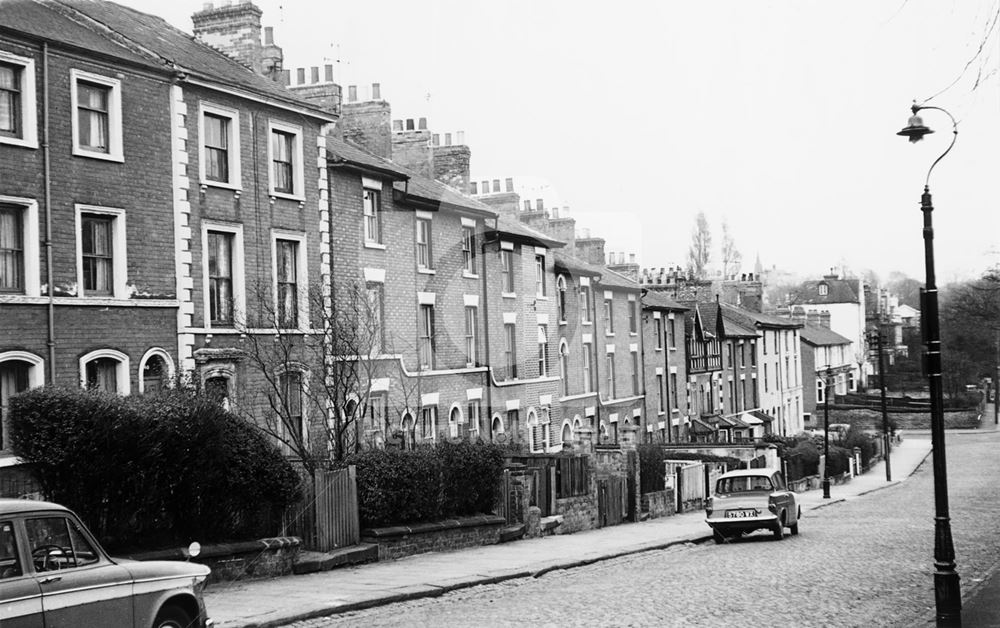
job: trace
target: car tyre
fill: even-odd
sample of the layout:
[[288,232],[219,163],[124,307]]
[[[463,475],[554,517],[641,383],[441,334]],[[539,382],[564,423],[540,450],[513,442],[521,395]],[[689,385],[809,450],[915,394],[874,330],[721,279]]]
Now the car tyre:
[[168,605],[163,607],[157,616],[154,624],[154,628],[185,628],[193,624],[193,620],[189,617],[187,612],[181,608],[173,605]]
[[801,519],[801,508],[798,508],[797,513],[796,520],[794,525],[790,526],[790,533],[793,535],[799,535],[799,523]]
[[782,517],[778,520],[773,529],[773,533],[774,539],[779,541],[784,538],[784,518],[782,514]]
[[716,544],[724,544],[727,540],[727,536],[720,531],[713,529],[713,538]]

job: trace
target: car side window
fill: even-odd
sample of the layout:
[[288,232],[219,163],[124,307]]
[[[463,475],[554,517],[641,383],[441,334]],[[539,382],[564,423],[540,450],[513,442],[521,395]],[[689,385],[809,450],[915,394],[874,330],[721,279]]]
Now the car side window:
[[99,555],[79,530],[76,523],[63,516],[31,519],[26,519],[25,524],[29,547],[36,572],[42,572],[77,567],[96,562]]
[[0,580],[20,576],[23,572],[18,554],[13,522],[9,521],[0,521]]
[[776,472],[773,477],[773,483],[776,490],[786,490],[785,484],[783,476],[780,472]]

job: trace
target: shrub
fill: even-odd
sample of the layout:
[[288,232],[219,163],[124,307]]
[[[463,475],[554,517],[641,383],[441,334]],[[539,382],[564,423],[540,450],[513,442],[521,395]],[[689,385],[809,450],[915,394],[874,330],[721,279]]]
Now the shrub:
[[207,399],[181,390],[135,398],[78,389],[41,388],[11,398],[9,426],[13,452],[30,464],[47,497],[76,510],[110,551],[153,549],[199,540],[205,542],[246,539],[272,533],[283,509],[298,498],[298,476],[282,455],[254,428]]
[[360,520],[363,527],[377,527],[491,512],[496,502],[499,483],[503,468],[503,447],[492,443],[444,442],[434,446],[423,446],[410,451],[390,449],[365,451],[352,456],[345,463],[356,465]]

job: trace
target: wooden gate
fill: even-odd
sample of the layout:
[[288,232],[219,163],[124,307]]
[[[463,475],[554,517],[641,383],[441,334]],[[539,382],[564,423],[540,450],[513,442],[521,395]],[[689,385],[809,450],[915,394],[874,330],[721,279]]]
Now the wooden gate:
[[665,461],[668,473],[672,471],[675,475],[676,511],[680,513],[689,510],[688,506],[699,507],[706,494],[707,481],[705,467],[702,462],[682,461]]
[[625,518],[627,514],[627,493],[626,478],[618,476],[597,477],[598,507],[598,527],[603,527],[620,524]]
[[356,468],[352,465],[346,468],[329,471],[317,471],[314,483],[304,481],[302,502],[286,516],[285,527],[287,534],[301,537],[307,549],[322,552],[358,544],[360,540],[360,532],[356,480]]

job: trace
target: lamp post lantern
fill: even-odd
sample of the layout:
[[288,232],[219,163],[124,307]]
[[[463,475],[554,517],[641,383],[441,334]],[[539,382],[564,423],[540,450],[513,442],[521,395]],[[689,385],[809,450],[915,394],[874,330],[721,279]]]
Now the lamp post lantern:
[[831,496],[830,491],[830,485],[829,468],[830,464],[829,453],[829,412],[830,384],[832,373],[832,369],[828,367],[824,375],[824,466],[822,482],[823,498],[828,500]]
[[937,626],[961,626],[961,596],[950,524],[945,451],[941,345],[939,324],[938,299],[934,266],[932,215],[933,207],[928,182],[934,168],[952,149],[958,134],[957,123],[952,115],[942,107],[913,104],[910,108],[913,114],[907,126],[896,134],[909,138],[911,144],[919,141],[932,131],[924,125],[918,113],[923,110],[935,110],[947,114],[953,125],[953,137],[948,147],[932,164],[928,171],[921,199],[926,279],[921,295],[921,317],[925,348],[924,360],[931,401],[931,427],[935,497],[935,514],[934,577]]

